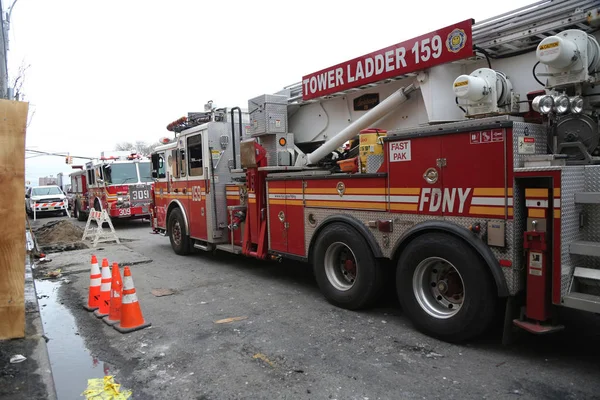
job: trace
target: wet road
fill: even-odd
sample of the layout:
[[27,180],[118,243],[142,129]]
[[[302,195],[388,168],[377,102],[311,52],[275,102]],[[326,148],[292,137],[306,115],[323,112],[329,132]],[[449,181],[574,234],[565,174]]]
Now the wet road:
[[[81,307],[90,280],[86,274],[69,275],[70,283],[59,285],[56,300],[68,309],[77,326],[70,317],[61,321],[64,326],[45,325],[48,336],[80,337],[83,343],[73,342],[82,361],[77,374],[67,374],[70,384],[85,389],[85,379],[104,373],[99,366],[93,367],[94,357],[107,363],[118,381],[134,392],[135,399],[227,399],[231,398],[266,399],[295,398],[310,399],[512,399],[516,398],[549,399],[595,399],[600,391],[600,317],[588,314],[570,315],[565,332],[541,338],[522,333],[514,345],[502,347],[499,330],[467,345],[447,344],[420,334],[403,315],[391,292],[373,310],[353,312],[333,307],[323,299],[307,265],[289,262],[265,263],[225,254],[197,254],[181,258],[172,252],[168,238],[150,234],[147,223],[134,221],[115,225],[120,237],[132,239],[126,246],[151,258],[153,263],[132,266],[132,273],[144,317],[152,323],[151,328],[123,335],[104,324]],[[171,296],[154,297],[151,290],[164,287],[175,291]],[[247,317],[237,322],[216,325],[217,320],[231,317]]]

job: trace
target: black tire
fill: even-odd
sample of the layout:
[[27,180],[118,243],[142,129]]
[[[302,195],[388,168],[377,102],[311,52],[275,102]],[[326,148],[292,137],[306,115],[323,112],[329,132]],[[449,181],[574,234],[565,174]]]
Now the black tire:
[[183,215],[180,209],[176,208],[169,214],[167,227],[171,245],[175,253],[179,255],[188,255],[190,252],[190,241],[189,237],[185,232],[185,223]]
[[368,307],[374,303],[380,294],[383,282],[383,272],[379,263],[363,237],[354,229],[344,223],[333,223],[323,229],[316,241],[313,257],[313,269],[316,280],[321,291],[325,297],[331,304],[346,309],[354,310]]
[[77,220],[80,221],[85,221],[87,220],[87,216],[85,212],[81,211],[80,204],[79,202],[76,202],[75,207],[77,215]]
[[431,233],[417,237],[404,249],[398,262],[396,277],[396,287],[399,300],[404,311],[418,329],[425,334],[450,342],[462,342],[482,334],[489,326],[493,319],[497,299],[496,290],[487,266],[476,252],[465,242],[451,235],[440,233]]
[[66,210],[62,210],[61,215],[63,216],[67,216],[68,215]]

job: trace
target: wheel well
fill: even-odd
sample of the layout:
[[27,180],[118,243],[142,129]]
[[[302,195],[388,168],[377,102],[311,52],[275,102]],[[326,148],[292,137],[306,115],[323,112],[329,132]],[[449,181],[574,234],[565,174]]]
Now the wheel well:
[[171,213],[174,209],[179,209],[183,215],[186,234],[189,235],[189,228],[187,215],[184,208],[182,207],[181,203],[177,200],[173,200],[169,205],[167,209],[166,216],[166,228],[167,234],[169,231],[168,221]]
[[308,260],[312,263],[313,251],[315,241],[324,229],[328,226],[334,223],[342,223],[348,225],[359,233],[365,240],[376,258],[381,258],[383,255],[379,246],[372,233],[358,220],[348,215],[341,214],[328,217],[318,226],[312,236],[309,248]]
[[483,262],[488,266],[488,271],[492,277],[499,297],[505,297],[509,295],[507,283],[501,268],[497,260],[486,245],[469,231],[465,228],[451,223],[441,221],[437,222],[429,221],[414,227],[403,236],[396,245],[392,253],[392,261],[397,264],[401,254],[408,244],[418,237],[432,233],[442,233],[456,237],[472,248]]

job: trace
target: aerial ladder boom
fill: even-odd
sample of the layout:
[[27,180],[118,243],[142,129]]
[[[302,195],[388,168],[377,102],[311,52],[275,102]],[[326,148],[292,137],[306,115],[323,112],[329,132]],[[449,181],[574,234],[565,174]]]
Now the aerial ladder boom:
[[349,140],[356,136],[362,130],[384,117],[409,99],[408,95],[417,89],[415,85],[411,84],[405,88],[400,88],[371,110],[366,113],[323,144],[313,152],[308,154],[299,156],[296,162],[296,166],[314,165]]

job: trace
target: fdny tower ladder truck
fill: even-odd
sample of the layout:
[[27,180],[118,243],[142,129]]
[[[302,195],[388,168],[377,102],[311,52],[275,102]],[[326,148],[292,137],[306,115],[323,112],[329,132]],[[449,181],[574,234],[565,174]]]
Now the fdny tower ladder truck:
[[219,250],[267,260],[292,259],[310,262],[323,296],[334,305],[355,310],[372,305],[387,278],[394,277],[398,297],[405,313],[419,330],[447,341],[464,341],[479,335],[491,325],[498,305],[506,304],[505,333],[517,327],[539,335],[563,329],[556,312],[560,307],[600,314],[600,59],[598,1],[542,1],[484,21],[466,20],[304,76],[300,82],[273,93],[250,98],[247,109],[214,107],[212,103],[167,125],[175,137],[152,154],[154,185],[151,228],[169,237],[174,252],[183,255],[195,249],[210,251]]

